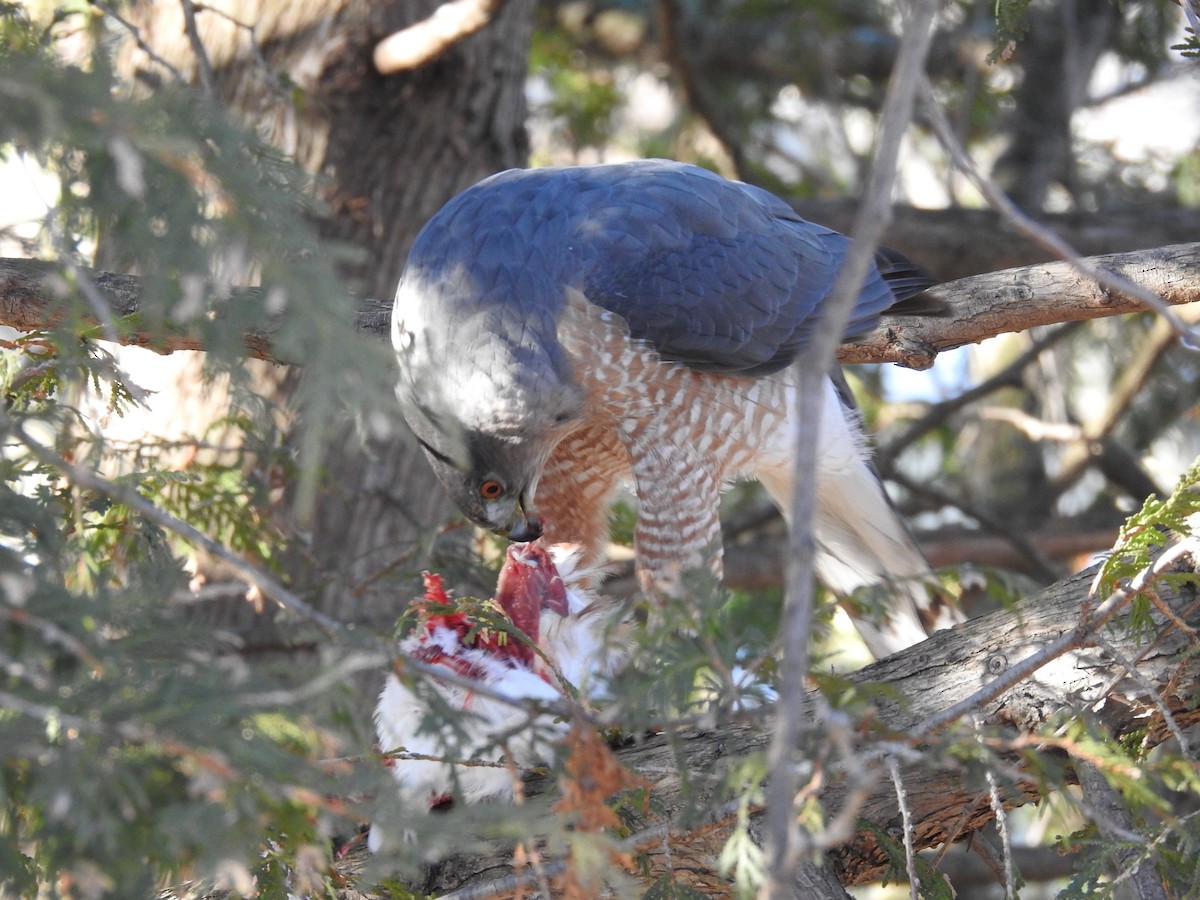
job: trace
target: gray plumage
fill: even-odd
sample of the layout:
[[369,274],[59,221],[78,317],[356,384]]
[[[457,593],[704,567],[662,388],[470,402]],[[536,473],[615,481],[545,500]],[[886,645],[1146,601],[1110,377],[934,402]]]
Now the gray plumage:
[[[444,485],[473,522],[519,539],[536,538],[543,529],[535,503],[549,495],[551,525],[575,522],[591,466],[606,497],[616,479],[634,476],[640,499],[640,524],[668,512],[645,507],[664,492],[638,472],[638,458],[648,452],[663,457],[657,468],[687,462],[665,447],[647,447],[643,433],[651,419],[666,415],[621,390],[627,370],[642,367],[635,348],[653,351],[647,363],[669,382],[671,364],[749,384],[745,398],[782,398],[791,388],[785,369],[805,347],[849,248],[849,238],[803,219],[771,193],[688,165],[655,160],[613,165],[509,171],[494,175],[450,201],[418,234],[398,290],[392,334],[401,364],[400,398],[408,421]],[[884,314],[928,314],[937,304],[920,295],[933,279],[901,255],[882,250],[856,300],[846,337],[868,332]],[[924,563],[899,521],[864,523],[866,531],[889,534],[886,540],[854,538],[853,502],[825,498],[837,510],[839,547],[863,546],[870,559],[846,561],[865,580],[924,571]],[[832,448],[850,455],[855,474],[851,483],[876,520],[887,499],[870,472],[852,409],[834,417]],[[656,553],[670,559],[672,541],[661,522],[638,533],[639,565]],[[580,540],[593,552],[607,523],[600,511],[579,527],[582,536],[554,530],[554,540]],[[708,402],[703,379],[692,378],[688,388],[727,417],[735,392],[723,380]],[[693,545],[715,526],[715,486],[685,539]],[[721,479],[740,473],[732,449],[722,459],[693,461]],[[769,472],[757,472],[777,496],[786,477],[773,449]],[[770,446],[779,448],[788,413],[777,415]],[[689,423],[679,418],[662,422],[675,442]],[[548,461],[560,483],[537,488]],[[675,567],[694,563],[695,550],[680,547]],[[878,548],[889,540],[898,548],[891,563]],[[564,485],[569,477],[581,485],[578,499]],[[614,334],[627,343],[606,346]]]
[[[412,248],[405,278],[440,284],[439,290],[423,295],[436,304],[441,328],[480,330],[479,339],[464,336],[458,344],[483,350],[496,341],[531,352],[528,358],[557,369],[563,365],[551,336],[563,300],[562,285],[579,289],[589,301],[624,318],[634,339],[645,341],[665,358],[699,369],[749,375],[767,374],[789,364],[810,336],[820,304],[831,289],[849,245],[848,237],[800,218],[785,202],[765,191],[684,163],[652,160],[615,165],[506,171],[485,180],[451,200],[419,234]],[[884,313],[928,312],[899,303],[933,285],[933,280],[913,264],[885,250],[860,291],[846,336],[867,333]]]

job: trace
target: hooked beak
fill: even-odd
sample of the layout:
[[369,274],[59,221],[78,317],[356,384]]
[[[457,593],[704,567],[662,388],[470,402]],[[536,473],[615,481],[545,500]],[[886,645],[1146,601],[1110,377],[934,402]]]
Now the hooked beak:
[[516,509],[518,516],[507,536],[510,541],[521,543],[525,543],[536,540],[542,536],[544,529],[543,519],[531,509],[530,499],[532,495],[531,491],[523,491]]
[[536,515],[527,515],[523,513],[509,532],[507,536],[510,541],[521,543],[526,543],[540,538],[543,533],[543,523],[541,517]]

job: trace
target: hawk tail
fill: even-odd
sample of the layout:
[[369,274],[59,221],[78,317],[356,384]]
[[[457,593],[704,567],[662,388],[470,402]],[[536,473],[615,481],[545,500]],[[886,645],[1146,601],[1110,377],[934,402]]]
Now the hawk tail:
[[[834,371],[827,385],[826,405],[821,418],[821,460],[817,466],[818,498],[813,530],[817,548],[815,573],[824,585],[840,597],[869,650],[879,659],[924,640],[931,631],[959,622],[962,616],[939,589],[926,559],[887,494],[865,444],[853,396],[840,371]],[[788,517],[790,513],[793,474],[790,463],[756,473]],[[793,448],[799,426],[794,424],[781,435]]]
[[949,624],[948,610],[934,584],[934,576],[918,546],[892,504],[871,467],[864,461],[847,471],[830,474],[821,472],[817,519],[813,526],[818,548],[815,566],[817,576],[829,589],[843,598],[843,605],[871,653],[878,659],[923,641],[931,631]]

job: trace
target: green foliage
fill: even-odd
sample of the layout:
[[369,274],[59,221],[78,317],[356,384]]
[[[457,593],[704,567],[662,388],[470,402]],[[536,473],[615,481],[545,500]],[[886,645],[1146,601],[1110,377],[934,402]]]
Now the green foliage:
[[[351,332],[352,307],[330,264],[341,251],[316,244],[306,178],[190,90],[174,85],[143,99],[127,99],[113,77],[97,18],[82,5],[45,27],[31,23],[21,7],[5,4],[0,10],[0,146],[5,156],[21,155],[55,176],[62,187],[37,245],[58,269],[58,325],[5,343],[0,355],[0,894],[148,897],[168,879],[226,876],[275,897],[293,889],[328,896],[329,847],[334,829],[347,830],[334,779],[347,771],[323,761],[358,753],[367,742],[345,722],[341,689],[301,687],[363,649],[347,641],[308,661],[246,663],[232,638],[198,620],[192,607],[175,599],[186,588],[185,560],[195,550],[120,499],[128,491],[208,534],[231,552],[287,580],[289,554],[302,549],[278,527],[279,485],[300,483],[300,504],[316,482],[324,443],[349,427],[347,395],[388,396],[388,367]],[[161,336],[184,327],[209,347],[210,376],[227,378],[233,409],[215,428],[238,439],[220,448],[200,440],[178,445],[147,437],[116,445],[103,439],[79,404],[82,398],[117,419],[137,412],[141,395],[102,341],[133,329]],[[242,374],[243,332],[273,319],[275,353],[308,364],[298,400],[307,422],[285,443],[278,426],[282,412],[251,392]],[[139,272],[143,288],[137,320],[98,320],[84,255],[101,229],[114,255]],[[64,23],[93,40],[94,51],[76,65],[57,56],[58,27]],[[254,295],[229,290],[254,264],[266,289]],[[284,644],[303,634],[299,622],[276,616],[279,638]],[[75,481],[67,465],[103,475],[97,483]]]
[[531,73],[545,77],[550,96],[544,110],[560,140],[577,153],[586,148],[599,148],[609,143],[615,128],[615,116],[622,101],[622,97],[612,73],[600,66],[591,65],[586,56],[575,48],[567,35],[555,28],[536,33],[531,56]]
[[1192,28],[1185,28],[1185,40],[1178,44],[1172,45],[1171,49],[1178,52],[1184,57],[1190,59],[1195,59],[1200,58],[1200,39]]
[[[1200,842],[1200,818],[1193,811],[1200,794],[1200,772],[1186,750],[1172,742],[1151,748],[1145,741],[1145,732],[1132,732],[1120,741],[1114,741],[1108,731],[1088,713],[1064,713],[1041,728],[1042,744],[1022,750],[1023,769],[1047,793],[1057,790],[1060,803],[1073,811],[1074,830],[1059,839],[1060,848],[1074,857],[1074,872],[1059,897],[1065,900],[1124,896],[1120,887],[1137,867],[1151,868],[1166,886],[1186,892],[1179,896],[1193,896],[1197,885],[1194,850]],[[1112,792],[1109,797],[1096,797],[1094,786],[1081,794],[1062,787],[1064,783],[1078,781],[1081,765],[1092,768]]]
[[[245,332],[273,320],[272,349],[278,359],[306,362],[306,374],[295,402],[308,413],[295,441],[301,452],[299,502],[310,501],[324,444],[345,420],[346,397],[389,396],[386,376],[391,363],[381,347],[376,355],[352,334],[353,302],[339,284],[331,264],[346,250],[318,244],[307,214],[312,206],[309,178],[188,88],[170,85],[141,100],[123,100],[103,50],[98,48],[83,67],[64,65],[47,52],[12,53],[0,59],[0,97],[11,112],[0,123],[0,143],[30,157],[58,179],[62,187],[47,230],[48,249],[63,265],[68,285],[87,278],[72,266],[101,227],[108,257],[141,278],[140,312],[133,320],[107,323],[119,332],[187,328],[203,342],[210,366],[240,376]],[[80,333],[94,309],[86,283],[66,295],[64,327]],[[231,281],[244,278],[254,268],[265,289],[257,293],[231,292]]]
[[[871,834],[877,847],[882,851],[888,860],[890,868],[883,881],[885,885],[891,882],[906,883],[908,879],[906,854],[901,835],[892,833],[870,822],[863,821],[859,823],[862,830]],[[953,900],[956,894],[946,878],[935,869],[923,857],[916,857],[915,862],[918,884],[918,896],[925,900]]]
[[778,608],[773,608],[774,621],[746,615],[745,601],[697,572],[687,579],[686,597],[664,598],[645,611],[646,623],[632,635],[634,646],[630,662],[619,675],[613,689],[625,699],[623,726],[634,730],[667,720],[698,715],[717,716],[722,712],[759,706],[771,697],[772,660],[767,648],[776,628]]
[[[157,585],[127,557],[125,571],[142,573],[120,586],[94,572],[86,593],[71,591],[53,565],[23,566],[19,555],[6,548],[0,554],[5,590],[0,613],[0,657],[7,661],[0,691],[0,793],[3,797],[0,837],[6,855],[26,856],[25,877],[99,879],[118,896],[145,896],[163,875],[235,865],[250,869],[265,837],[278,827],[278,840],[292,850],[321,839],[314,830],[326,776],[314,763],[316,746],[328,754],[339,740],[303,717],[282,728],[278,713],[260,707],[254,697],[272,685],[265,677],[248,685],[230,647],[206,629],[191,625],[178,605],[168,603],[169,584]],[[37,543],[36,552],[64,564],[88,558],[66,539],[48,533]],[[162,535],[147,525],[143,539],[162,548]]]
[[[1151,567],[1153,561],[1165,546],[1177,536],[1194,534],[1193,516],[1200,511],[1200,460],[1196,460],[1183,474],[1172,492],[1165,500],[1153,495],[1147,498],[1140,510],[1129,518],[1122,527],[1116,546],[1103,565],[1096,582],[1103,597]],[[1129,628],[1149,634],[1154,625],[1150,617],[1151,602],[1145,591],[1138,591],[1134,598],[1128,621]],[[1198,577],[1191,571],[1182,573],[1163,572],[1158,575],[1159,580],[1170,584],[1195,583]]]
[[756,753],[737,761],[731,766],[727,779],[727,787],[737,799],[737,811],[735,825],[722,850],[719,865],[721,872],[733,875],[735,886],[740,896],[752,896],[757,890],[765,877],[765,857],[762,847],[755,843],[750,832],[750,816],[754,807],[763,803],[764,797],[761,786],[768,773],[765,759]]
[[1122,897],[1120,886],[1137,867],[1152,867],[1166,885],[1191,891],[1183,896],[1193,896],[1198,884],[1195,852],[1200,843],[1200,818],[1193,811],[1200,796],[1200,775],[1193,760],[1180,753],[1178,747],[1164,747],[1150,750],[1134,735],[1124,743],[1115,743],[1100,732],[1090,728],[1085,720],[1075,719],[1057,730],[1057,739],[1065,743],[1075,764],[1092,765],[1115,792],[1128,816],[1128,826],[1094,816],[1088,795],[1079,800],[1085,814],[1084,823],[1070,838],[1078,858],[1076,869],[1061,897],[1065,900],[1087,897]]

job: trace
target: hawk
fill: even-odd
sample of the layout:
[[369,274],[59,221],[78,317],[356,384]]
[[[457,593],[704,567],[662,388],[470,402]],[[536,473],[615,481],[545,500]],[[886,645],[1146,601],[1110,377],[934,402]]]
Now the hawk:
[[[608,540],[608,510],[616,487],[630,482],[637,500],[636,569],[644,592],[680,595],[684,572],[699,569],[722,573],[718,500],[724,484],[740,476],[758,478],[786,516],[790,509],[794,445],[800,428],[818,428],[817,574],[828,588],[843,595],[865,585],[925,575],[927,564],[891,505],[871,464],[856,407],[836,372],[825,383],[821,422],[796,421],[796,374],[789,365],[804,348],[849,247],[849,238],[801,218],[781,198],[684,163],[649,160],[611,165],[511,170],[490,177],[451,200],[418,233],[398,287],[391,331],[401,370],[397,391],[407,421],[443,485],[472,522],[517,540],[577,541],[589,565],[602,557]],[[931,303],[918,295],[934,282],[914,264],[892,251],[881,251],[857,299],[846,337],[867,333],[883,315],[929,313]],[[900,588],[882,623],[857,622],[869,648],[879,656],[926,637],[917,608],[924,591]]]

